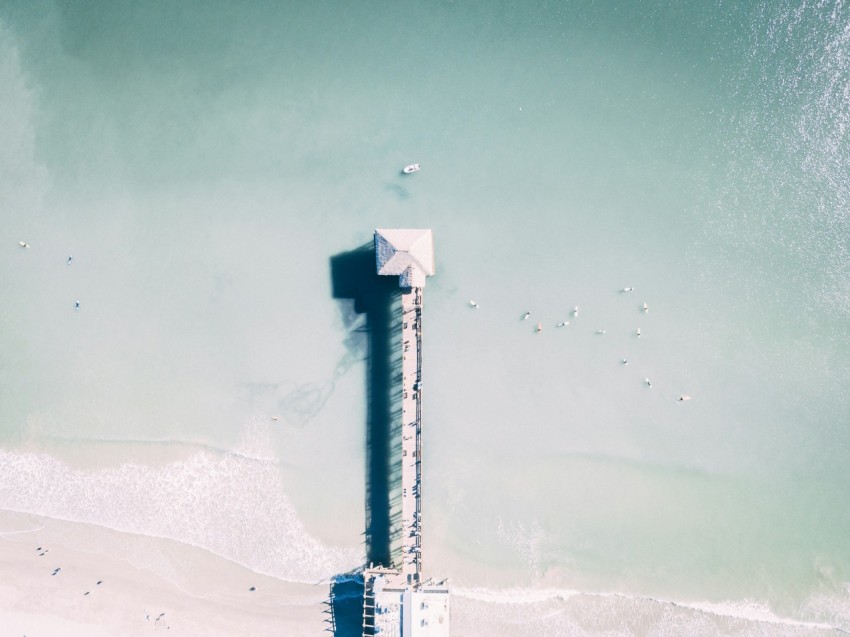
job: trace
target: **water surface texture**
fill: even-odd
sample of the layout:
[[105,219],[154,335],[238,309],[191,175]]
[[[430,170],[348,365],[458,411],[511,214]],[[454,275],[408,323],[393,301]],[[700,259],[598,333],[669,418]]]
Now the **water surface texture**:
[[[437,272],[425,289],[424,446],[425,569],[456,584],[453,622],[460,634],[597,635],[827,635],[850,630],[850,26],[848,2],[546,2],[472,1],[35,3],[4,0],[0,16],[0,507],[193,543],[263,573],[294,581],[322,581],[363,561],[367,339],[350,303],[333,298],[329,258],[368,242],[374,227],[431,227],[435,233]],[[422,172],[402,177],[401,167],[420,161]]]

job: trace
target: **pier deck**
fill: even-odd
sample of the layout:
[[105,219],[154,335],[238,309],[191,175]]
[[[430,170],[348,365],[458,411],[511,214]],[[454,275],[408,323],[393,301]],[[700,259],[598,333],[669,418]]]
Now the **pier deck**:
[[402,293],[403,328],[402,398],[402,467],[401,471],[402,493],[402,560],[401,571],[411,583],[421,579],[421,394],[422,387],[421,372],[422,344],[421,320],[422,312],[422,289],[414,287]]

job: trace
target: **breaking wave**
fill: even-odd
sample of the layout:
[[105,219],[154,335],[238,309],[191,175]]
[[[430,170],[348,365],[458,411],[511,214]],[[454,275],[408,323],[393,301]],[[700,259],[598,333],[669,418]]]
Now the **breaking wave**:
[[[637,635],[707,635],[718,636],[783,635],[800,636],[807,635],[846,634],[850,626],[815,620],[810,621],[780,616],[763,603],[748,600],[719,602],[697,601],[677,601],[617,593],[590,593],[569,589],[542,589],[524,588],[496,589],[455,587],[453,591],[455,614],[461,629],[471,626],[486,627],[496,634],[511,628],[518,635],[572,635],[577,637],[603,634],[630,637]],[[833,599],[833,604],[846,605],[846,599]]]
[[169,539],[200,547],[258,572],[289,581],[316,582],[361,565],[364,559],[361,550],[327,546],[309,534],[281,487],[280,466],[275,462],[242,453],[217,454],[206,450],[197,451],[185,459],[157,467],[131,463],[98,470],[76,469],[45,453],[0,451],[0,508],[76,522],[95,524],[122,532]]

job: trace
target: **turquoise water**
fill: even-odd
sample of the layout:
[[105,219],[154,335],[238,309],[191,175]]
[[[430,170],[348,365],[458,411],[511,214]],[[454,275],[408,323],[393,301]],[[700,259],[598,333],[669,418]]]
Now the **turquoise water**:
[[[458,622],[497,616],[499,590],[556,591],[545,613],[534,603],[510,610],[513,617],[555,614],[527,634],[602,634],[609,626],[575,619],[610,609],[624,634],[664,634],[666,622],[711,634],[829,632],[827,628],[747,621],[708,628],[690,606],[657,619],[651,599],[717,606],[721,616],[758,614],[850,630],[849,390],[850,366],[850,6],[836,3],[677,3],[419,2],[342,4],[327,2],[235,6],[194,3],[47,5],[0,3],[0,213],[5,247],[0,253],[0,442],[0,505],[194,543],[283,579],[314,581],[356,565],[361,554],[365,343],[346,321],[350,307],[331,299],[328,257],[368,241],[373,227],[433,227],[438,273],[426,287],[426,568],[466,591]],[[242,524],[252,506],[269,511],[260,523]],[[424,168],[411,179],[397,173],[413,160]],[[578,603],[563,591],[602,595]],[[636,603],[611,602],[612,592]]]

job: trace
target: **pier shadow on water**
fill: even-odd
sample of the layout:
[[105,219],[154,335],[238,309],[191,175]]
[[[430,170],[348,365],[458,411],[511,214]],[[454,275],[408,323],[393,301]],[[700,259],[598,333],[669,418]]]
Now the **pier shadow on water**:
[[[401,429],[401,412],[402,354],[400,350],[402,317],[400,308],[401,294],[397,277],[377,275],[374,248],[371,242],[356,249],[333,256],[330,260],[333,297],[353,309],[344,314],[347,330],[365,338],[367,355],[366,391],[367,395],[366,431],[365,542],[366,564],[391,566],[400,553],[400,518],[401,464],[400,451]],[[363,577],[358,573],[339,574],[332,583],[329,603],[330,623],[335,637],[347,637],[362,634]]]
[[349,573],[336,576],[332,579],[330,594],[326,609],[328,626],[327,631],[332,633],[336,637],[362,637],[364,586],[364,581],[361,573]]

